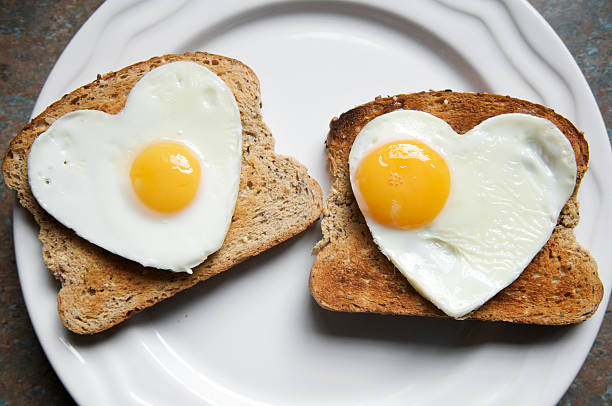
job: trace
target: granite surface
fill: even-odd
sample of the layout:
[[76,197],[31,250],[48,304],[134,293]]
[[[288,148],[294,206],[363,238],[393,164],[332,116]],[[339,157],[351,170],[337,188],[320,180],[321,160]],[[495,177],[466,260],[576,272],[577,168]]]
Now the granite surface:
[[[98,0],[0,0],[0,150],[4,151],[12,137],[26,124],[39,92],[56,59],[78,29],[102,2]],[[13,248],[11,215],[14,196],[0,179],[0,405],[68,405],[74,403],[48,362],[34,333],[27,314],[18,279]],[[612,103],[611,99],[612,63],[612,1],[606,0],[530,0],[533,5],[559,34],[583,71],[596,98],[606,124],[608,135],[612,139]],[[559,403],[563,406],[612,404],[612,307],[609,306],[597,338],[580,372]]]

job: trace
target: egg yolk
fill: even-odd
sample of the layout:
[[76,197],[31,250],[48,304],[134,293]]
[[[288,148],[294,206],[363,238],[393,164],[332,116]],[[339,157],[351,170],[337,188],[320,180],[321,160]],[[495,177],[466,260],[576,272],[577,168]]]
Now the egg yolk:
[[433,220],[443,208],[449,195],[450,185],[450,176],[446,162],[439,154],[424,143],[414,140],[402,140],[386,144],[370,152],[359,164],[354,175],[354,179],[361,195],[367,206],[367,212],[378,222],[386,226],[401,229],[414,229],[424,226]]
[[161,213],[175,213],[189,205],[196,195],[200,179],[200,165],[197,156],[186,146],[177,142],[163,141],[152,145],[143,150],[133,161],[130,171],[131,182],[134,191],[143,204],[151,209]]

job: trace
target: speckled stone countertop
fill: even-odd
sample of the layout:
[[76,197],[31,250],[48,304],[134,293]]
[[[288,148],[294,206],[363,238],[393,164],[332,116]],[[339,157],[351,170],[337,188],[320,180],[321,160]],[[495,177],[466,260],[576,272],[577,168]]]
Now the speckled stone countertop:
[[[0,150],[4,151],[12,137],[26,124],[39,92],[54,63],[73,35],[102,2],[98,0],[2,0],[0,8]],[[0,182],[0,405],[68,405],[74,403],[48,362],[34,333],[25,307],[16,269],[12,235],[12,207],[15,195]],[[612,137],[612,103],[610,90],[612,85],[612,2],[608,0],[530,0],[535,7],[553,27],[565,43],[585,75],[596,99],[607,126],[608,136]],[[612,405],[612,307],[609,306],[597,338],[581,370],[558,405]]]

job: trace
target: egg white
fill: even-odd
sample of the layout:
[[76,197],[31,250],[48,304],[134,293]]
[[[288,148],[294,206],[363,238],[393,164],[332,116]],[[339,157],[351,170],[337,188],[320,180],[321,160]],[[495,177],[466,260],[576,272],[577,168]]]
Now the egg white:
[[[430,114],[419,111],[399,110],[378,117],[369,122],[356,137],[349,156],[350,179],[354,194],[377,246],[420,293],[448,315],[457,318],[466,316],[516,279],[550,237],[562,208],[573,192],[576,179],[576,165],[574,152],[570,143],[557,127],[545,119],[523,114],[505,114],[488,119],[463,135],[459,135],[444,121]],[[443,209],[431,223],[416,230],[398,230],[378,223],[369,216],[367,206],[354,179],[355,170],[363,158],[372,150],[391,141],[413,139],[424,142],[440,154],[449,167],[451,182],[449,197]]]
[[[115,115],[93,110],[79,110],[60,117],[32,145],[28,159],[28,175],[32,192],[41,206],[60,222],[87,240],[109,251],[150,267],[188,272],[220,247],[228,230],[236,201],[239,183],[242,146],[242,129],[239,110],[231,89],[213,72],[194,62],[181,61],[163,65],[150,71],[139,80],[130,92],[123,110]],[[133,191],[129,174],[132,161],[145,147],[164,140],[182,143],[191,149],[200,160],[201,174],[197,195],[189,205],[179,212],[169,215],[155,213],[140,202]]]

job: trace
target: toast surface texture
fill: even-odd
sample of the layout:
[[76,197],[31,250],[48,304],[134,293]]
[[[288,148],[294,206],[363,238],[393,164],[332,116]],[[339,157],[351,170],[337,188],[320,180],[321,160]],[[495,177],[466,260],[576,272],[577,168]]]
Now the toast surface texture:
[[399,109],[421,110],[443,119],[458,133],[465,133],[487,118],[506,113],[522,113],[546,118],[556,125],[569,140],[575,152],[577,167],[577,181],[573,194],[563,208],[551,237],[520,276],[510,285],[469,315],[469,319],[552,325],[576,323],[585,320],[595,312],[603,296],[603,287],[597,272],[597,264],[588,252],[577,243],[573,229],[579,222],[577,190],[588,167],[588,145],[584,137],[569,121],[547,107],[501,95],[433,91],[379,98],[344,113],[331,121],[326,146],[332,178],[332,186],[325,203],[321,222],[323,237],[314,250],[317,256],[310,275],[310,292],[321,307],[328,310],[439,317],[448,317],[414,290],[407,280],[377,248],[353,195],[349,177],[348,156],[355,137],[368,122],[378,116]]
[[[58,312],[64,325],[75,333],[90,334],[105,330],[119,323],[137,312],[217,274],[301,232],[320,217],[323,204],[321,190],[317,182],[309,176],[305,167],[294,159],[274,153],[274,139],[262,120],[259,81],[251,69],[235,59],[199,52],[158,57],[100,76],[94,81],[64,96],[31,121],[14,139],[7,150],[2,169],[6,184],[17,192],[18,200],[34,217],[40,228],[39,238],[43,245],[43,257],[48,268],[61,283],[58,299]],[[145,267],[111,253],[81,238],[58,222],[38,205],[30,190],[27,173],[27,156],[34,139],[43,132],[60,116],[77,109],[93,109],[115,114],[123,108],[129,91],[143,75],[157,66],[180,60],[192,61],[203,65],[218,75],[231,88],[239,107],[243,129],[242,136],[242,162],[238,196],[229,231],[221,248],[193,270],[193,274],[177,273]]]

